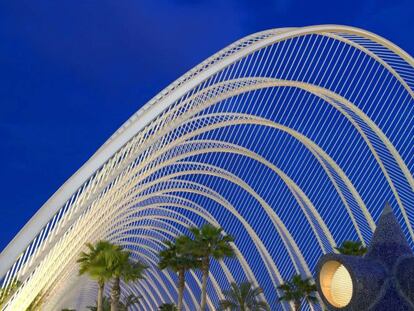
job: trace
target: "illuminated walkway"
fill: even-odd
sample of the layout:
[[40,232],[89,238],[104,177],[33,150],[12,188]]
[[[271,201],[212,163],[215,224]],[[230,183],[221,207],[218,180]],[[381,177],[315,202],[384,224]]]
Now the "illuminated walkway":
[[[24,310],[38,294],[44,296],[44,310],[59,310],[63,307],[73,307],[79,310],[95,302],[96,285],[87,279],[78,277],[76,259],[85,242],[106,239],[122,244],[150,266],[146,280],[124,287],[124,291],[142,294],[144,310],[153,310],[164,301],[176,300],[175,274],[156,269],[158,251],[163,248],[162,241],[187,232],[186,227],[209,222],[223,227],[226,232],[236,237],[237,259],[213,265],[208,291],[208,303],[212,311],[221,297],[220,288],[227,288],[230,281],[248,279],[260,285],[273,311],[290,307],[277,303],[276,287],[295,273],[311,275],[319,257],[347,238],[369,242],[380,213],[386,201],[390,202],[412,248],[414,239],[413,153],[414,121],[414,59],[389,41],[363,30],[341,26],[329,25],[268,30],[243,38],[214,55],[167,87],[134,115],[53,195],[0,255],[0,275],[4,276],[3,286],[17,278],[24,283],[10,301],[7,310]],[[199,275],[192,273],[188,278],[185,305],[188,310],[197,310],[200,292]]]

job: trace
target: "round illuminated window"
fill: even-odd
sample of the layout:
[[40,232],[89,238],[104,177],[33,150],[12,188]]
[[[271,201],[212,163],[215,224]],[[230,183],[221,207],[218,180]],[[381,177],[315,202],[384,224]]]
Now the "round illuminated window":
[[323,295],[328,301],[332,305],[338,308],[344,307],[348,305],[352,298],[353,292],[353,285],[351,276],[349,272],[344,265],[339,262],[335,261],[327,261],[323,266],[320,272],[320,283]]

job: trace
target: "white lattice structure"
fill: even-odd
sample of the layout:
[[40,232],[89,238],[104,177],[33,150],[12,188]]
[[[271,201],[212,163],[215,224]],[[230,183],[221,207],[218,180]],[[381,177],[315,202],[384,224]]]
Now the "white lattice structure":
[[[412,246],[414,241],[413,154],[414,61],[409,55],[387,40],[366,31],[346,26],[326,25],[268,30],[243,38],[214,55],[167,87],[127,121],[39,210],[0,255],[0,274],[5,288],[14,278],[24,282],[5,307],[6,310],[24,310],[41,292],[45,310],[59,310],[65,306],[82,310],[96,300],[96,285],[85,277],[78,277],[76,259],[85,243],[105,239],[121,244],[132,251],[135,257],[150,265],[145,281],[122,286],[125,293],[140,293],[144,297],[140,309],[153,310],[163,302],[176,300],[175,274],[156,269],[158,251],[163,248],[163,241],[187,232],[187,227],[209,222],[223,227],[226,232],[236,236],[235,248],[238,259],[213,264],[208,290],[208,303],[211,311],[222,296],[220,288],[227,288],[230,281],[248,279],[264,288],[264,296],[274,311],[290,307],[277,303],[277,286],[295,273],[311,276],[318,257],[346,239],[359,239],[367,244],[375,227],[375,222],[386,200],[391,203]],[[199,275],[192,272],[188,276],[185,304],[186,310],[196,310],[199,304],[200,286]]]

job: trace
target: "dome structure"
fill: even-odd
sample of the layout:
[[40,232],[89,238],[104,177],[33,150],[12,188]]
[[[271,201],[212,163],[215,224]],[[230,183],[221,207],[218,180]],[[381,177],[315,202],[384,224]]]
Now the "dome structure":
[[[123,285],[123,292],[143,295],[141,309],[154,311],[161,303],[176,300],[175,274],[157,269],[157,254],[163,247],[163,242],[188,232],[188,228],[208,222],[221,227],[235,238],[236,258],[213,263],[208,288],[208,309],[213,310],[232,281],[249,280],[263,288],[265,298],[273,310],[289,310],[289,304],[277,302],[278,286],[296,273],[311,277],[320,255],[334,251],[333,247],[348,239],[360,240],[365,245],[369,244],[384,203],[389,201],[411,249],[414,241],[413,119],[414,113],[414,61],[412,57],[387,40],[367,31],[347,26],[324,25],[268,30],[248,36],[219,51],[167,87],[130,118],[39,210],[0,255],[0,273],[5,288],[16,279],[23,283],[5,306],[5,310],[23,310],[37,297],[41,296],[44,310],[59,310],[65,306],[81,310],[95,302],[97,287],[92,281],[78,275],[77,257],[86,243],[104,239],[120,244],[132,252],[134,258],[149,265],[145,281]],[[190,272],[184,302],[185,310],[196,310],[199,304],[200,274]],[[319,306],[306,306],[315,310]]]

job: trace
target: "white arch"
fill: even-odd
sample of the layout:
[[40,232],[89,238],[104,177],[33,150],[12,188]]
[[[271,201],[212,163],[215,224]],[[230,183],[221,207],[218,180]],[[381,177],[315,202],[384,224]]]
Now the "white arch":
[[[149,161],[156,158],[157,150],[169,150],[161,146],[167,142],[163,135],[169,135],[169,122],[177,127],[189,122],[201,122],[205,119],[214,117],[214,113],[196,116],[197,108],[185,115],[179,110],[194,101],[200,101],[200,111],[222,99],[243,92],[271,87],[290,87],[302,89],[323,99],[349,120],[364,140],[379,166],[393,193],[412,239],[414,234],[401,192],[408,188],[399,189],[389,169],[363,127],[367,126],[377,137],[398,167],[405,179],[403,183],[414,190],[414,178],[399,152],[379,126],[358,107],[345,98],[327,88],[299,81],[288,81],[255,77],[233,80],[214,81],[213,87],[204,87],[203,83],[237,62],[256,52],[281,42],[308,35],[318,35],[343,43],[363,53],[389,73],[403,89],[408,99],[414,100],[411,79],[406,80],[406,74],[400,70],[399,65],[414,68],[414,60],[406,53],[390,42],[372,33],[351,27],[330,25],[297,28],[286,28],[266,31],[249,36],[238,41],[214,55],[169,86],[135,114],[47,201],[3,251],[0,255],[0,276],[6,277],[3,283],[7,286],[14,277],[23,277],[25,283],[11,301],[11,305],[26,305],[36,291],[44,290],[50,295],[50,289],[55,288],[59,278],[40,272],[51,266],[57,274],[66,277],[73,269],[74,256],[79,248],[75,243],[101,237],[105,232],[100,228],[87,232],[81,227],[96,224],[111,225],[108,221],[94,220],[89,213],[93,211],[97,215],[105,215],[105,211],[99,212],[98,202],[104,210],[110,209],[110,205],[130,199],[131,194],[125,193],[132,182],[137,181],[133,173],[142,170],[134,161]],[[300,140],[316,158],[334,185],[351,218],[353,214],[342,191],[328,171],[333,170],[345,184],[359,206],[371,230],[375,227],[371,214],[348,177],[323,149],[296,131],[256,116],[226,113],[220,115],[232,118],[231,122],[216,122],[211,127],[251,123],[277,128]],[[314,231],[310,217],[314,217],[332,244],[329,230],[319,216],[317,209],[290,177],[270,162],[245,148],[233,144],[229,151],[246,155],[264,164],[278,174],[288,186]],[[309,269],[296,244],[284,225],[249,184],[236,176],[221,171],[213,173],[239,183],[266,208],[292,258],[296,257],[309,275]],[[206,127],[174,141],[169,147],[191,145],[185,140],[210,128]],[[277,266],[270,260],[271,256],[261,247],[259,253],[264,257],[267,268],[277,272]],[[387,50],[397,61],[364,45],[366,41]],[[231,209],[231,205],[219,195],[207,194]],[[358,228],[357,221],[352,220],[362,242],[364,238]],[[276,278],[269,272],[275,285],[281,281],[280,274]],[[160,140],[150,140],[152,133],[157,133]],[[153,171],[151,162],[145,169],[147,174]],[[350,114],[355,114],[361,121],[354,119]],[[36,286],[36,282],[43,285],[42,290]],[[228,89],[232,83],[238,84],[232,89]],[[112,187],[114,196],[108,197]],[[223,148],[212,149],[222,153]],[[66,248],[65,253],[60,252],[60,248]],[[171,163],[160,159],[163,164]],[[66,254],[63,259],[58,254]],[[319,239],[322,249],[324,244]],[[232,274],[228,269],[227,276]],[[159,169],[162,164],[153,169]],[[26,293],[30,296],[22,297]],[[187,156],[192,153],[183,153]]]

